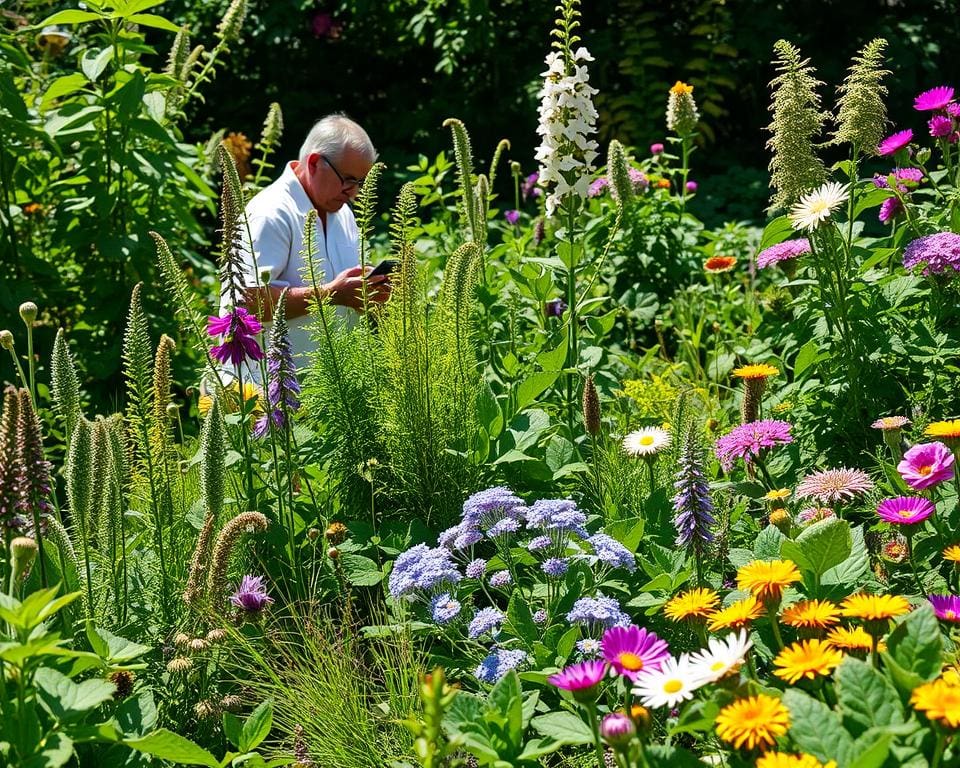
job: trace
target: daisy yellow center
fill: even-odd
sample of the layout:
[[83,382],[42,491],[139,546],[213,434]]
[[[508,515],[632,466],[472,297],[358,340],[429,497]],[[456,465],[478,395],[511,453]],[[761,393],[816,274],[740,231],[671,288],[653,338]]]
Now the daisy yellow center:
[[644,669],[644,662],[642,658],[636,654],[629,652],[624,652],[619,655],[619,662],[624,668],[630,671],[638,671]]
[[924,465],[919,468],[919,474],[925,476],[929,475],[932,471],[932,465]]
[[665,693],[672,694],[679,692],[683,689],[683,685],[682,681],[676,679],[672,679],[665,682],[663,686],[663,690]]
[[818,200],[811,203],[809,209],[811,213],[816,214],[821,213],[825,211],[829,211],[830,207],[826,201],[822,200]]
[[723,669],[727,665],[722,661],[715,661],[710,667],[711,672],[717,672]]
[[644,446],[649,446],[654,443],[654,439],[651,435],[646,435],[640,438],[639,443]]
[[912,510],[907,509],[903,509],[898,512],[900,517],[904,518],[908,518],[912,516],[913,514]]

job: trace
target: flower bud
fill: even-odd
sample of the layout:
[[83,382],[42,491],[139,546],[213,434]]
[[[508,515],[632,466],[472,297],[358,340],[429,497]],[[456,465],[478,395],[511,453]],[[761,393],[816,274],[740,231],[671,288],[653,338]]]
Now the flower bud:
[[340,556],[340,551],[335,547],[330,547],[327,552],[327,556],[332,560],[338,560]]
[[320,534],[320,530],[315,527],[311,527],[307,532],[307,536],[308,540],[313,541],[319,538]]
[[166,410],[167,417],[172,419],[176,418],[179,412],[179,406],[175,403],[167,403]]
[[21,536],[13,539],[10,544],[11,564],[11,578],[14,583],[18,582],[19,580],[29,568],[37,554],[38,548],[36,541],[30,537]]
[[12,350],[14,346],[14,338],[12,332],[6,329],[0,331],[0,346],[8,350]]
[[517,161],[510,161],[510,168],[512,175],[517,176],[521,175],[521,164]]
[[787,510],[781,507],[772,511],[769,516],[769,522],[786,535],[789,535],[792,525],[792,520]]
[[211,645],[223,642],[227,637],[227,633],[224,629],[218,628],[210,630],[207,634],[205,639]]
[[24,323],[29,326],[33,324],[36,319],[38,311],[38,307],[34,302],[26,301],[21,304],[19,308],[19,313]]
[[336,521],[332,521],[328,526],[325,533],[326,540],[332,545],[335,546],[341,543],[346,539],[349,532],[346,526],[342,522]]
[[649,732],[652,726],[653,722],[652,716],[649,710],[645,707],[638,704],[631,706],[629,714],[631,719],[636,726],[639,733],[642,734]]
[[601,723],[600,732],[603,739],[616,751],[625,751],[636,733],[636,727],[632,720],[624,714],[618,713],[612,713],[605,716]]

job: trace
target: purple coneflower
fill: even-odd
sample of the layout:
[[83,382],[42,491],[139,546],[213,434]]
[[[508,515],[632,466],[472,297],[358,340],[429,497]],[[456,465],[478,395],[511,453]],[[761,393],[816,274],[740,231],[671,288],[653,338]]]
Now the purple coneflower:
[[823,504],[848,501],[871,490],[875,486],[867,474],[859,469],[839,468],[820,471],[807,476],[800,482],[796,489],[796,497],[801,498],[811,498]]
[[894,133],[882,140],[877,148],[876,153],[882,156],[887,156],[892,155],[904,148],[909,144],[913,137],[913,131],[909,129]]
[[924,521],[935,512],[935,506],[930,500],[919,497],[895,497],[883,501],[878,505],[877,513],[880,518],[888,522],[900,525],[912,525]]
[[931,137],[938,138],[948,137],[953,130],[953,121],[948,117],[941,115],[936,115],[928,121],[928,127]]
[[954,88],[950,86],[938,86],[923,92],[915,97],[914,105],[914,109],[918,111],[933,111],[945,109],[953,99],[954,95]]
[[560,689],[570,691],[576,700],[582,702],[591,702],[596,699],[599,685],[603,680],[607,671],[607,665],[605,661],[595,660],[588,660],[565,667],[562,671],[547,678],[548,683]]
[[236,366],[248,359],[257,361],[263,358],[263,353],[255,337],[262,331],[262,325],[256,317],[243,307],[236,307],[223,317],[209,316],[207,332],[211,337],[222,336],[224,342],[211,348],[211,355],[222,363],[231,363]]
[[914,445],[906,452],[896,468],[909,487],[915,490],[922,490],[953,478],[955,458],[953,454],[946,445],[940,442],[927,443]]
[[904,254],[903,262],[905,270],[911,270],[918,266],[923,266],[922,274],[926,275],[946,273],[949,269],[955,272],[960,271],[960,235],[952,232],[941,232],[918,238],[910,242],[906,248]]
[[250,614],[257,614],[275,601],[267,593],[263,577],[259,576],[245,575],[236,591],[229,599],[231,603],[245,613]]
[[642,670],[658,669],[664,660],[669,657],[669,648],[666,642],[657,635],[635,625],[625,627],[617,626],[607,629],[603,636],[601,643],[604,658],[617,674],[627,677],[634,681]]
[[933,608],[938,619],[954,623],[960,623],[960,596],[952,595],[929,595],[928,598]]
[[746,464],[759,457],[763,450],[780,445],[790,444],[793,440],[790,433],[791,425],[787,422],[776,420],[759,420],[740,425],[716,441],[715,448],[717,456],[725,471],[729,472],[737,459],[743,459]]
[[757,268],[765,268],[784,261],[788,261],[811,251],[809,240],[805,238],[798,238],[784,241],[764,249],[756,257]]

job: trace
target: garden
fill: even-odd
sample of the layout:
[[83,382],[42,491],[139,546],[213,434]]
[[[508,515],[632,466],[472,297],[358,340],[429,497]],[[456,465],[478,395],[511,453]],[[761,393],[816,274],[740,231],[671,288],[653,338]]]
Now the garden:
[[[0,523],[0,767],[295,766],[299,768],[686,768],[944,768],[960,765],[960,82],[895,58],[913,46],[931,57],[949,49],[949,28],[898,21],[889,38],[850,31],[808,55],[802,33],[743,32],[767,59],[746,62],[763,77],[762,125],[737,114],[732,14],[753,12],[744,0],[697,2],[664,34],[683,38],[676,51],[651,47],[659,3],[619,2],[625,45],[578,0],[533,4],[521,46],[515,5],[462,2],[293,4],[88,0],[84,3],[16,2],[0,10],[0,272]],[[256,301],[244,281],[245,255],[255,253],[248,203],[280,176],[317,113],[303,104],[305,41],[360,59],[364,38],[377,53],[342,66],[357,77],[385,51],[397,58],[396,83],[357,97],[363,123],[377,141],[372,105],[404,88],[426,103],[395,119],[381,103],[386,148],[361,179],[326,166],[354,196],[360,311],[343,312],[323,286],[329,215],[310,208],[302,233],[306,316],[293,320],[297,291],[257,271]],[[523,90],[480,68],[497,32],[510,42],[503,61],[536,73]],[[256,139],[215,121],[268,94]],[[731,129],[764,169],[722,173]],[[275,66],[270,50],[290,49],[289,84],[258,85]],[[309,356],[293,354],[293,323],[310,335]],[[503,113],[469,96],[503,88]],[[433,74],[404,57],[431,49]],[[366,268],[390,263],[385,283]],[[459,106],[446,84],[460,78]]]

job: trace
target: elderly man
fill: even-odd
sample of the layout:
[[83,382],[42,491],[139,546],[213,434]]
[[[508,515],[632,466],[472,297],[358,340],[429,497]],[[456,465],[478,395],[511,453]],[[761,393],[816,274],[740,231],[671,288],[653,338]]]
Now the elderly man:
[[[286,314],[289,322],[291,347],[299,365],[304,363],[303,354],[313,347],[306,327],[308,302],[314,295],[314,288],[306,271],[304,229],[308,213],[314,209],[318,219],[314,239],[314,263],[318,269],[317,281],[324,280],[319,289],[341,314],[362,310],[362,270],[358,263],[358,230],[353,213],[347,204],[357,196],[361,183],[375,161],[377,154],[366,132],[358,124],[341,114],[325,116],[313,126],[300,150],[299,159],[288,163],[278,179],[250,200],[246,207],[254,254],[244,253],[246,285],[250,286],[245,297],[248,308],[256,313],[262,307],[262,320],[269,320],[272,309],[284,288],[288,288]],[[367,301],[382,302],[390,295],[385,276],[367,277]],[[270,281],[264,286],[263,275],[268,272]]]

